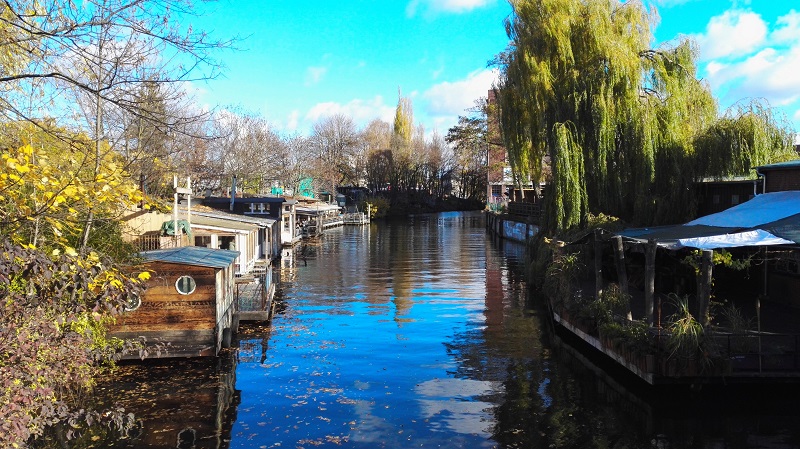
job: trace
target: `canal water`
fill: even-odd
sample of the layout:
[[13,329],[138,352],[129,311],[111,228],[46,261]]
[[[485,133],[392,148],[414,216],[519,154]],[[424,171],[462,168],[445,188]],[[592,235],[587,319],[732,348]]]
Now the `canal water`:
[[271,326],[245,326],[240,331],[235,349],[216,361],[174,361],[124,365],[113,381],[98,390],[114,396],[138,417],[137,425],[128,437],[109,440],[106,435],[83,436],[84,447],[169,448],[679,448],[800,448],[800,423],[797,388],[763,389],[723,388],[715,390],[680,387],[661,393],[652,393],[556,335],[541,303],[522,280],[524,246],[487,235],[482,213],[444,213],[330,230],[318,241],[300,245],[276,267],[278,309]]

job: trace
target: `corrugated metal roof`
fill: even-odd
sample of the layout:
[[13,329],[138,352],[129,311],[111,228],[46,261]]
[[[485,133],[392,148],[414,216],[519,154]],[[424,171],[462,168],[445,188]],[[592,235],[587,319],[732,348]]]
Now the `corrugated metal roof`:
[[156,261],[185,264],[213,268],[225,268],[231,265],[240,254],[238,251],[227,250],[193,246],[185,246],[187,247],[172,248],[148,251],[140,253],[143,258],[149,261]]
[[296,206],[296,212],[302,214],[318,214],[322,212],[333,211],[337,211],[341,208],[337,205],[331,204],[317,203],[319,204],[304,204]]

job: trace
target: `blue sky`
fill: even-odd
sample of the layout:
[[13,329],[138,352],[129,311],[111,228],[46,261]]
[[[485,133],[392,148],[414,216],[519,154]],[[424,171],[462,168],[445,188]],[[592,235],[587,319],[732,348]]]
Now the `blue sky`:
[[[210,4],[197,25],[219,36],[239,35],[245,39],[238,43],[239,50],[219,55],[225,66],[223,77],[195,85],[199,101],[207,106],[234,107],[261,114],[281,133],[306,135],[314,122],[331,113],[349,114],[360,127],[376,117],[391,122],[399,90],[413,101],[415,121],[424,125],[428,134],[435,130],[442,136],[478,97],[485,96],[495,76],[486,64],[509,42],[502,22],[512,10],[505,0],[315,0],[299,1],[221,0]],[[655,46],[685,34],[697,40],[701,51],[700,76],[709,82],[723,109],[742,98],[763,97],[782,111],[800,130],[800,0],[645,0],[659,12]]]

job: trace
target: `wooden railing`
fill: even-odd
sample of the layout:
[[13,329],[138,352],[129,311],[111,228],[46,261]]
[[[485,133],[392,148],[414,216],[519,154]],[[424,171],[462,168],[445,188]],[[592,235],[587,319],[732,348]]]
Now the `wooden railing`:
[[517,202],[509,202],[507,211],[509,215],[528,218],[538,221],[541,214],[541,203]]
[[139,251],[146,251],[169,248],[173,248],[181,246],[183,239],[179,239],[173,236],[162,236],[158,234],[144,234],[136,237],[132,243]]

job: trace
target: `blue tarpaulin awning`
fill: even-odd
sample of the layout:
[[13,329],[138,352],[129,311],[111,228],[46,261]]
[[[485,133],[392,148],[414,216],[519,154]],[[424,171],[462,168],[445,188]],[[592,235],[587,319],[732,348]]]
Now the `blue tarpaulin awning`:
[[701,249],[711,249],[737,247],[800,244],[800,191],[787,191],[761,194],[748,201],[721,212],[702,217],[681,225],[644,228],[630,228],[617,233],[625,238],[638,241],[654,240],[659,246],[675,249],[683,247],[689,247]]

